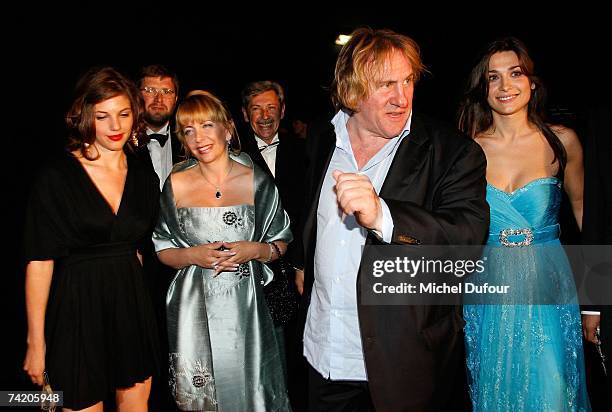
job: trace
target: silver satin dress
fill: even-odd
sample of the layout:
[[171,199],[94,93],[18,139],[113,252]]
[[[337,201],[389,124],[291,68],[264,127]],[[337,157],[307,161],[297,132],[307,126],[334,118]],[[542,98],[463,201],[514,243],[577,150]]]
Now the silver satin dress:
[[[213,270],[191,265],[179,270],[169,288],[166,300],[169,349],[170,386],[178,408],[182,410],[213,411],[290,411],[283,371],[280,343],[276,336],[272,320],[263,295],[263,285],[272,280],[272,272],[267,266],[256,261],[241,264],[237,272],[224,272],[213,278]],[[161,198],[160,218],[153,237],[156,250],[192,246],[219,241],[249,240],[267,242],[275,240],[292,241],[288,216],[281,207],[277,189],[270,178],[243,154],[233,159],[254,168],[255,205],[242,205],[219,207],[176,208],[170,178],[166,181]],[[174,167],[174,172],[195,166],[196,162],[192,158]]]

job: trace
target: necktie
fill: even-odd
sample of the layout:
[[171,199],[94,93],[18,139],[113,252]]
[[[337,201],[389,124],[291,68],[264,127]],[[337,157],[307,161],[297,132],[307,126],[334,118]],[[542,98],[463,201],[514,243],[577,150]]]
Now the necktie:
[[260,152],[261,152],[268,148],[273,147],[279,144],[280,142],[279,140],[268,145],[258,147]]
[[161,147],[163,147],[165,144],[168,138],[168,136],[167,134],[163,134],[153,133],[155,134],[150,134],[149,137],[150,139],[154,139],[158,141]]

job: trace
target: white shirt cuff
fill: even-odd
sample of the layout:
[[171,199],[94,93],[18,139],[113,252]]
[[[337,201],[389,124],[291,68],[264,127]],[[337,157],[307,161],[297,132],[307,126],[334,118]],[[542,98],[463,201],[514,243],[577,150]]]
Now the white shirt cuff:
[[386,243],[391,243],[393,232],[394,226],[391,214],[389,209],[384,200],[382,198],[380,199],[383,217],[382,215],[382,234],[377,230],[372,230],[372,234],[373,233],[381,240]]
[[600,312],[598,311],[581,311],[581,314],[586,315],[596,315],[600,316]]

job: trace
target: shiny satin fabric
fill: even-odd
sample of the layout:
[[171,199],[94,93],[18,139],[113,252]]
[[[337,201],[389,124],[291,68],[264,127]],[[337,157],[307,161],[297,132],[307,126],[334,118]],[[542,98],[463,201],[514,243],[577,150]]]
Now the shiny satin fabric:
[[[212,270],[196,266],[189,266],[178,271],[169,288],[166,301],[169,339],[170,385],[178,407],[183,410],[228,411],[290,411],[285,384],[280,347],[263,294],[263,286],[272,280],[273,273],[266,265],[254,260],[242,265],[237,272],[224,272],[212,278]],[[241,205],[213,208],[176,208],[170,178],[166,181],[161,198],[160,219],[152,237],[157,251],[169,248],[183,248],[220,240],[228,241],[245,240],[265,242],[280,240],[287,242],[292,240],[288,217],[281,206],[278,193],[270,177],[252,163],[246,153],[232,158],[254,169],[254,188],[255,206]],[[193,158],[175,166],[174,173],[196,166],[197,162]]]
[[[561,183],[555,176],[535,180],[512,193],[507,193],[488,184],[487,199],[490,205],[490,237],[484,252],[488,262],[486,271],[469,280],[478,284],[510,285],[510,292],[502,297],[496,297],[485,305],[464,305],[465,333],[470,395],[474,411],[591,411],[586,387],[579,307],[576,302],[576,291],[570,265],[558,238],[551,238],[552,234],[557,234],[558,213],[562,198]],[[493,236],[503,230],[529,228],[535,234],[531,246],[505,247]],[[511,241],[521,241],[521,236]]]

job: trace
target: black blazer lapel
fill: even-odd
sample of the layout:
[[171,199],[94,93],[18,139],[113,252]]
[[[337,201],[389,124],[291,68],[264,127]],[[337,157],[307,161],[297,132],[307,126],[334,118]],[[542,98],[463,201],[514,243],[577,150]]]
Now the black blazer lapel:
[[137,158],[144,164],[148,166],[152,169],[154,170],[154,168],[152,162],[147,145],[142,145],[137,148],[134,153]]
[[183,154],[183,146],[175,134],[171,132],[170,138],[172,151],[172,163],[173,165],[185,159],[185,157]]
[[426,131],[422,123],[417,117],[413,115],[410,133],[403,140],[395,155],[379,194],[382,199],[386,198],[402,200],[407,200],[413,198],[413,193],[417,187],[427,186],[428,182],[428,175],[426,167],[430,160],[431,145]]
[[256,164],[271,177],[274,178],[263,157],[260,152],[254,136],[251,131],[243,141],[242,139],[242,151],[246,152],[251,157],[252,161]]
[[312,201],[305,205],[306,215],[304,225],[304,244],[308,248],[312,247],[314,251],[314,236],[316,233],[316,214],[320,196],[321,190],[325,175],[333,154],[335,145],[335,135],[334,128],[330,128],[320,135],[316,137],[319,143],[316,151],[317,157],[311,161],[310,168],[309,179],[306,185],[311,194],[306,198]]

